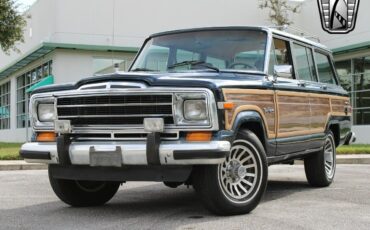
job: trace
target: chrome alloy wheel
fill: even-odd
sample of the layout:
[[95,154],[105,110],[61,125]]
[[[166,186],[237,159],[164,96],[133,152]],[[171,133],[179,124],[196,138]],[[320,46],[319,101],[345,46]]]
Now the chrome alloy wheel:
[[248,142],[243,140],[236,140],[232,148],[229,155],[223,163],[219,165],[218,170],[219,182],[221,186],[223,192],[226,196],[230,200],[237,203],[241,202],[245,202],[253,198],[257,189],[260,185],[261,181],[261,163],[260,159],[256,158],[256,154],[252,154],[257,152],[256,148]]
[[325,141],[324,150],[324,158],[325,170],[326,176],[330,179],[332,179],[334,175],[335,171],[335,148],[334,141],[332,138],[328,137]]

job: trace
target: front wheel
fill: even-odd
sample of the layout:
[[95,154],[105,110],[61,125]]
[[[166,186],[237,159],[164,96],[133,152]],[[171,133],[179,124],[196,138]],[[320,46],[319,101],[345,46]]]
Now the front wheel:
[[77,207],[96,206],[102,205],[109,201],[115,194],[120,186],[120,182],[112,182],[90,181],[86,181],[68,180],[55,178],[53,175],[52,170],[49,169],[49,179],[51,186],[53,190],[60,200],[64,202],[69,205]]
[[317,187],[322,187],[329,186],[333,182],[336,168],[336,149],[333,132],[329,131],[325,138],[324,145],[321,151],[315,153],[304,160],[304,162],[306,177],[310,185]]
[[229,215],[249,213],[258,205],[264,193],[267,184],[268,170],[265,152],[263,147],[257,136],[249,130],[245,130],[240,132],[234,142],[229,155],[223,163],[219,165],[203,166],[196,168],[193,175],[193,185],[203,201],[207,209],[216,214],[223,215]]

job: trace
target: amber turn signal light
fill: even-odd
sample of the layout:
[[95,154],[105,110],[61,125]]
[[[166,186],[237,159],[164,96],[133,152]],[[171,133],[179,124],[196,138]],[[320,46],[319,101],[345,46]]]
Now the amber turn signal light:
[[195,141],[210,141],[212,136],[212,133],[210,132],[190,132],[186,134],[186,141],[190,141],[188,142]]
[[36,140],[40,142],[55,142],[56,140],[56,134],[52,132],[40,132],[42,133],[38,133],[37,136]]
[[224,102],[223,107],[225,110],[230,110],[234,108],[234,103],[232,102]]

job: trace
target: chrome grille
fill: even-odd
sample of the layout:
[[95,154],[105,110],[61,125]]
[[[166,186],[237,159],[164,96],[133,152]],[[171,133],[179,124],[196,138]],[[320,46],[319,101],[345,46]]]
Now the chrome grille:
[[72,97],[63,97],[57,98],[57,107],[58,119],[66,119],[71,120],[71,124],[75,126],[94,125],[142,125],[145,117],[160,117],[164,118],[165,124],[174,124],[172,102],[172,94],[160,94],[158,95],[99,95],[97,96],[87,95]]

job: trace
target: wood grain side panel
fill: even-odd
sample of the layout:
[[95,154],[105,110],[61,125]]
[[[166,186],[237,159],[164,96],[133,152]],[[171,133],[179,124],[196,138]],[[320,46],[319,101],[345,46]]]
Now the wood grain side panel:
[[347,113],[347,115],[345,112],[350,106],[349,98],[344,97],[342,98],[331,98],[331,111],[333,115],[342,116],[351,116],[351,113]]
[[[349,97],[336,96],[321,94],[284,91],[263,90],[245,89],[223,89],[224,99],[229,102],[233,102],[235,106],[232,110],[225,110],[225,128],[230,130],[238,113],[249,110],[255,111],[259,113],[264,121],[265,127],[267,127],[267,132],[268,138],[280,138],[297,136],[302,135],[306,135],[324,132],[331,116],[351,116],[351,113],[345,112],[349,105]],[[269,108],[275,109],[273,113],[266,113],[264,109]]]
[[327,97],[316,97],[310,96],[311,114],[311,118],[310,116],[311,122],[311,129],[312,133],[317,133],[324,132],[325,130],[326,125],[328,121],[328,117],[331,111],[330,104],[330,99]]
[[268,133],[267,134],[269,138],[275,138],[275,113],[265,113],[264,108],[271,108],[275,110],[274,90],[263,90],[241,89],[224,89],[223,91],[225,100],[229,102],[233,102],[235,106],[232,110],[225,110],[225,123],[226,129],[231,129],[236,117],[240,112],[250,110],[258,112],[262,117],[264,121]]
[[277,137],[288,137],[298,135],[303,135],[310,132],[310,115],[309,94],[305,93],[286,92],[282,91],[277,91],[277,100],[279,101],[278,106],[278,128]]

